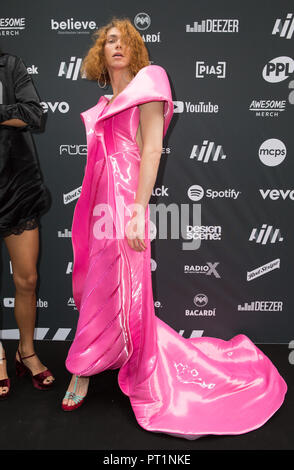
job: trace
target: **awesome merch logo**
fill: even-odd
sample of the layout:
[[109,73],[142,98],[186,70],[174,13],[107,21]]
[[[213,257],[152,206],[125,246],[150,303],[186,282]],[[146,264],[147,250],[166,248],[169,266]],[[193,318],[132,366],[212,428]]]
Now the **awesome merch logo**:
[[286,107],[286,100],[268,99],[267,100],[263,99],[255,99],[250,102],[249,111],[254,112],[257,117],[266,117],[264,118],[273,117],[278,117],[281,112],[285,111]]
[[25,22],[26,18],[1,18],[0,16],[0,36],[19,36],[21,31],[22,31],[26,28]]

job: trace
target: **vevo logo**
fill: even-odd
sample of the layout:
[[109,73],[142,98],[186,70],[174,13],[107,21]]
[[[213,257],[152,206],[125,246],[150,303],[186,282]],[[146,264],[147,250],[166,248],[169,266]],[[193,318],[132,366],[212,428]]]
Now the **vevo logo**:
[[[68,79],[77,80],[82,62],[81,58],[72,57],[71,56],[69,65],[67,65],[65,61],[61,62],[58,74],[58,77],[63,77],[65,74],[65,78]],[[84,76],[81,78],[85,78]]]
[[43,108],[43,112],[45,113],[49,110],[54,113],[57,110],[61,113],[63,114],[68,112],[70,108],[69,109],[69,104],[66,102],[54,102],[56,103],[48,102],[42,102],[40,103]]
[[284,200],[289,199],[293,201],[294,201],[294,189],[289,189],[285,190],[279,189],[265,189],[267,190],[260,189],[259,191],[263,199],[265,199],[269,198],[272,200],[277,200],[282,199]]

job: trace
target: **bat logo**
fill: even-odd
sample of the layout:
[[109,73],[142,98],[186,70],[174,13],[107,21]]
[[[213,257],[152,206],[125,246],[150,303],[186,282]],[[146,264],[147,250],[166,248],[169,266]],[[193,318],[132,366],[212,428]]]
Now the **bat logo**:
[[194,303],[197,307],[202,307],[206,305],[207,305],[208,301],[208,297],[204,294],[198,294],[194,297],[193,301]]
[[146,30],[151,24],[151,19],[149,15],[143,12],[141,12],[136,15],[134,19],[134,25],[140,30]]

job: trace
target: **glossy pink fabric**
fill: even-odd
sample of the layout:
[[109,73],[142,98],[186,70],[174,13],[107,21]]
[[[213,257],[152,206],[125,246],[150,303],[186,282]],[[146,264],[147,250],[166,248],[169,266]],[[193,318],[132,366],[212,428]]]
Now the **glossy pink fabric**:
[[[195,439],[206,434],[241,434],[257,428],[265,423],[282,404],[287,387],[283,379],[269,359],[245,335],[239,335],[228,341],[208,337],[185,339],[155,315],[151,279],[150,254],[150,240],[146,237],[147,249],[144,253],[132,250],[122,235],[131,212],[122,220],[122,214],[135,199],[141,157],[136,141],[136,133],[139,122],[139,104],[151,101],[164,101],[164,136],[173,116],[173,104],[168,77],[164,69],[156,65],[150,65],[141,69],[135,77],[109,106],[106,97],[102,96],[96,105],[81,115],[86,127],[88,150],[87,163],[80,197],[76,205],[72,228],[72,239],[74,254],[73,283],[73,295],[79,314],[76,335],[68,354],[65,367],[72,373],[87,376],[97,374],[107,369],[119,369],[118,382],[122,392],[128,396],[139,425],[148,431],[164,433],[189,439]],[[100,219],[94,206],[103,203],[108,204],[114,213],[107,216],[116,236],[97,239],[95,232]],[[146,212],[146,236],[149,232],[149,206]]]

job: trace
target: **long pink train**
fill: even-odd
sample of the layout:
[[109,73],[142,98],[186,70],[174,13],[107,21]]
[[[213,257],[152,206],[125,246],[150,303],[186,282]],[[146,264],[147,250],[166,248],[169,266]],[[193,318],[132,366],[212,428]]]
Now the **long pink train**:
[[[163,433],[192,440],[209,434],[228,435],[247,433],[263,425],[281,406],[288,387],[270,360],[244,335],[238,335],[227,341],[209,337],[185,339],[155,315],[152,288],[150,260],[151,260],[149,231],[150,218],[149,205],[145,214],[146,251],[138,252],[130,248],[124,235],[126,224],[130,218],[130,208],[135,199],[141,156],[136,140],[140,113],[138,105],[152,101],[164,101],[164,137],[169,126],[173,113],[173,104],[169,80],[163,67],[156,65],[143,67],[122,92],[107,106],[108,99],[103,95],[95,106],[81,114],[87,133],[88,156],[80,197],[76,205],[72,227],[72,239],[74,255],[73,282],[73,294],[79,317],[76,334],[66,360],[66,367],[72,373],[85,376],[97,374],[107,369],[119,369],[118,382],[122,392],[128,396],[137,421],[144,430]],[[99,212],[100,204],[105,204],[105,211]],[[101,237],[101,230],[105,230],[105,238]]]

